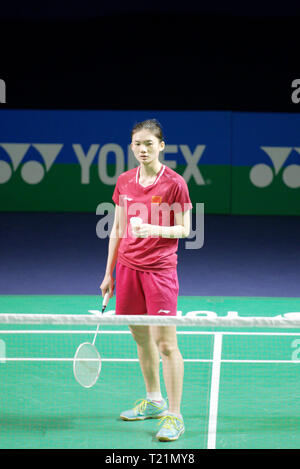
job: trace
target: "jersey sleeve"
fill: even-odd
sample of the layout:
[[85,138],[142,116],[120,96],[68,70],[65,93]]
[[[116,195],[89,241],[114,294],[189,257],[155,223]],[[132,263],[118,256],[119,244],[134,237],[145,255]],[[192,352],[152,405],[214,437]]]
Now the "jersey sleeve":
[[119,206],[123,206],[122,199],[122,197],[120,195],[120,176],[117,180],[117,181],[113,194],[112,199],[115,204]]
[[185,212],[193,207],[190,199],[188,187],[186,181],[182,178],[179,179],[181,180],[176,181],[176,184],[174,188],[173,195],[172,208],[175,214],[176,213],[181,212]]

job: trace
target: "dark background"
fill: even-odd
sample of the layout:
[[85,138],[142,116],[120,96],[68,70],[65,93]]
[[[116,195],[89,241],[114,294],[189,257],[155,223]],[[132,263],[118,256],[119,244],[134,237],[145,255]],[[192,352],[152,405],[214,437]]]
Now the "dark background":
[[[28,1],[18,4],[14,0],[0,6],[0,77],[7,82],[7,103],[0,108],[65,109],[167,109],[230,110],[272,112],[299,112],[300,106],[291,101],[292,81],[300,77],[299,62],[299,33],[300,9],[285,2],[268,4],[253,1],[250,5],[211,1],[203,3],[186,1],[178,6],[168,1],[130,2],[112,0],[97,4],[87,1],[73,4],[54,0],[48,3]],[[205,217],[205,244],[200,251],[184,251],[181,243],[179,255],[179,276],[181,280],[181,295],[208,295],[297,297],[299,293],[299,247],[300,217],[209,216]],[[104,274],[108,243],[100,243],[94,234],[97,221],[95,214],[1,214],[1,236],[3,249],[0,294],[97,294]],[[190,272],[198,272],[191,280]]]
[[7,99],[6,108],[68,109],[180,109],[299,112],[300,106],[291,101],[291,81],[300,77],[299,62],[299,35],[300,7],[283,2],[279,5],[268,3],[235,4],[228,2],[185,2],[177,5],[170,1],[130,2],[123,1],[63,3],[55,0],[51,2],[11,2],[1,5],[0,20],[1,60],[0,77],[6,81]]

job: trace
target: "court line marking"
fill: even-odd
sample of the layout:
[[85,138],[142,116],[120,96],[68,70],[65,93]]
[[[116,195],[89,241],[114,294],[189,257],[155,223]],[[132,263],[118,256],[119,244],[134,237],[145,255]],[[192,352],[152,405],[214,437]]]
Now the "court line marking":
[[209,413],[208,428],[208,432],[207,449],[215,449],[216,447],[217,422],[218,412],[219,395],[220,381],[221,360],[222,350],[222,342],[223,338],[222,333],[218,332],[214,335],[213,357],[212,362],[211,383],[210,398]]

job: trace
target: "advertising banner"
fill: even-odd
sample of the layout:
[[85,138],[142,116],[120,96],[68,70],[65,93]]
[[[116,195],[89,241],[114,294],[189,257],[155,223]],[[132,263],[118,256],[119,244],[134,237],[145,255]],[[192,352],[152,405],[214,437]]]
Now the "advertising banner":
[[239,113],[235,112],[232,115],[232,214],[277,215],[300,215],[300,114]]
[[193,111],[130,111],[0,110],[0,211],[54,211],[95,212],[99,203],[110,202],[117,179],[120,174],[136,166],[137,162],[130,148],[131,130],[136,123],[149,118],[155,118],[162,124],[166,146],[160,157],[162,162],[183,176],[188,185],[193,204],[204,203],[205,213],[225,214],[300,215],[300,115],[294,114]]
[[165,136],[166,148],[160,160],[183,176],[188,185],[193,203],[204,203],[207,213],[230,213],[230,112],[166,111],[110,111],[44,110],[0,110],[0,211],[82,211],[95,212],[99,203],[112,202],[111,198],[118,176],[125,171],[136,166],[137,162],[129,147],[131,139],[131,130],[135,123],[150,118],[156,118],[162,125]]

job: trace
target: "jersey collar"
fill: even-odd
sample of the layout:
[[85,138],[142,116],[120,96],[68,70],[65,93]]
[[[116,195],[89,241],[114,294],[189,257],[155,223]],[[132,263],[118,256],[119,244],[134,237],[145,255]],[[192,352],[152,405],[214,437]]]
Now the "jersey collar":
[[[157,184],[157,183],[161,177],[165,170],[165,165],[162,164],[162,166],[156,177],[155,181],[150,185],[145,187],[145,188],[152,187]],[[143,187],[139,182],[140,172],[140,166],[137,167],[136,176],[136,183]]]

